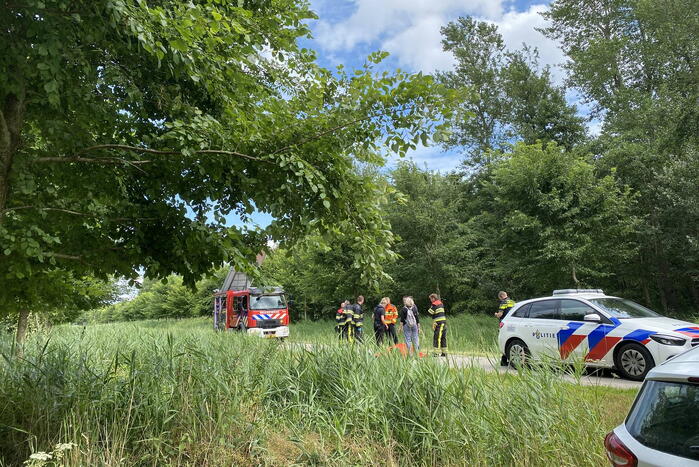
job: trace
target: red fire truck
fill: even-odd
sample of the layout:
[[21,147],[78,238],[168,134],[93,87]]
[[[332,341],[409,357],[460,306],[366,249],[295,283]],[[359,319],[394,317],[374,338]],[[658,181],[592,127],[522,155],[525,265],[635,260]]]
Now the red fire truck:
[[236,330],[266,338],[286,338],[289,334],[289,311],[284,291],[279,287],[253,287],[245,273],[238,272],[231,268],[221,288],[214,293],[214,330]]

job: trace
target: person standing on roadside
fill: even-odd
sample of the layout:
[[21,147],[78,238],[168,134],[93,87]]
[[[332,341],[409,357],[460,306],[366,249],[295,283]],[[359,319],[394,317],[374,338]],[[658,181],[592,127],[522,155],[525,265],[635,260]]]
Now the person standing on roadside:
[[238,315],[238,320],[237,329],[245,333],[247,329],[248,321],[248,306],[247,301],[245,296],[243,296],[238,298],[237,304],[237,309],[236,311]]
[[343,321],[344,334],[343,338],[349,342],[354,342],[354,309],[352,305],[346,300],[343,310],[344,322]]
[[364,298],[361,294],[356,298],[356,302],[353,306],[348,304],[348,306],[352,306],[353,314],[353,323],[355,338],[357,342],[362,343],[363,341],[363,308]]
[[[500,323],[510,310],[514,307],[515,303],[512,299],[510,299],[505,291],[501,291],[498,293],[499,305],[498,309],[493,315],[498,318]],[[501,366],[508,366],[508,360],[506,355],[501,355]],[[499,325],[502,326],[502,324]]]
[[386,334],[388,335],[388,338],[393,340],[394,345],[398,345],[398,340],[396,330],[396,324],[398,320],[398,311],[395,305],[392,304],[389,297],[384,297],[384,300],[386,300],[385,311]]
[[419,356],[419,321],[418,310],[412,297],[407,297],[407,296],[403,298],[403,305],[399,315],[406,343],[407,349],[409,354],[412,354],[413,347],[416,356]]
[[345,337],[345,325],[344,327],[345,319],[345,309],[349,302],[350,301],[346,300],[340,303],[340,306],[337,311],[335,317],[335,330],[338,335],[338,339],[341,340]]
[[499,303],[498,311],[493,314],[501,321],[514,306],[515,302],[509,298],[507,293],[505,291],[501,291],[498,293]]
[[374,321],[374,329],[377,346],[383,344],[384,335],[388,326],[387,325],[385,319],[385,310],[386,300],[384,297],[379,304],[375,307],[373,315]]
[[444,307],[439,295],[435,293],[429,295],[431,306],[428,311],[433,320],[433,338],[434,356],[447,357],[446,320],[446,315]]

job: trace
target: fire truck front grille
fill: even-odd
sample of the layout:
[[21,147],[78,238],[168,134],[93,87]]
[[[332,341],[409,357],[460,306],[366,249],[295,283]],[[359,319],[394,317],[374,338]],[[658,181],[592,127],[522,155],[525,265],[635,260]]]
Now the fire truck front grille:
[[260,320],[256,322],[258,327],[263,329],[274,328],[278,327],[282,325],[280,320],[278,319],[267,319],[263,320]]

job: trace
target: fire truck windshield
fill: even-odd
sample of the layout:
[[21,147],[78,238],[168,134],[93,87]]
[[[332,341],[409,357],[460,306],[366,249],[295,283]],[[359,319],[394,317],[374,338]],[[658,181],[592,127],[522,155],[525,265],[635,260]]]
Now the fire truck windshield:
[[286,301],[284,295],[260,295],[256,296],[251,296],[250,303],[250,309],[257,310],[275,310],[279,309],[286,308]]

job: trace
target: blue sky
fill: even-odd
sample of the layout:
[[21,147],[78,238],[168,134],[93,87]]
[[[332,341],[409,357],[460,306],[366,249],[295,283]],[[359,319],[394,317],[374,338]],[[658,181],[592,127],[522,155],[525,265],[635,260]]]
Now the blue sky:
[[[548,1],[510,0],[311,0],[312,8],[320,18],[310,23],[314,37],[301,45],[317,51],[320,65],[332,69],[341,64],[350,69],[361,67],[367,55],[373,51],[384,50],[391,54],[385,65],[410,71],[430,73],[436,70],[450,69],[453,57],[441,50],[440,27],[460,16],[471,16],[497,24],[507,46],[513,49],[519,48],[525,42],[539,49],[542,64],[552,65],[554,79],[561,82],[564,75],[560,67],[565,58],[556,43],[546,38],[534,29],[547,25],[540,13],[547,9]],[[457,151],[445,152],[436,147],[420,147],[407,156],[422,166],[445,172],[459,165],[461,157]],[[256,213],[252,219],[257,225],[265,226],[272,220],[269,216]]]
[[[440,28],[461,16],[471,16],[497,24],[508,48],[518,49],[525,42],[539,49],[542,63],[553,66],[554,78],[559,82],[563,80],[563,72],[559,65],[565,60],[563,54],[556,43],[546,38],[534,29],[547,25],[540,13],[547,9],[548,1],[512,0],[311,0],[312,8],[318,15],[320,19],[311,23],[314,38],[304,46],[317,50],[320,64],[331,69],[340,64],[350,69],[361,66],[366,56],[373,51],[384,50],[391,54],[386,65],[415,72],[420,71],[428,73],[452,68],[452,55],[442,51]],[[456,151],[445,153],[438,147],[417,148],[409,157],[421,165],[426,164],[430,170],[448,171],[459,165],[461,157]]]

